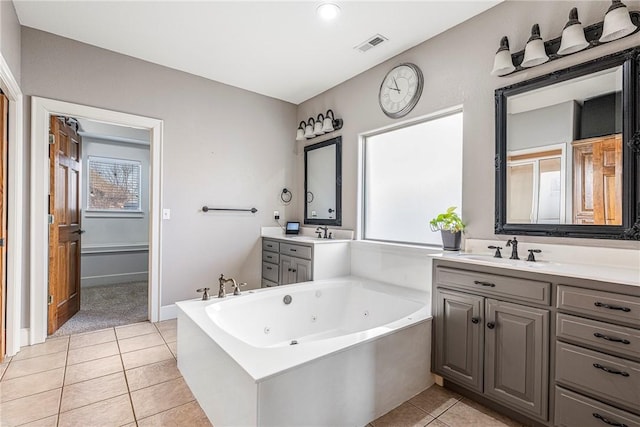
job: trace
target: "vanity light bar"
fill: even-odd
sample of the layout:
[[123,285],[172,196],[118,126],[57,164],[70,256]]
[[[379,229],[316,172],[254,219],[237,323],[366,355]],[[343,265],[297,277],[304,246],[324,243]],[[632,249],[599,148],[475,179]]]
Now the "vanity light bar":
[[544,52],[539,45],[534,47],[534,43],[539,43],[539,29],[536,23],[532,29],[532,36],[523,50],[510,54],[507,36],[503,37],[500,43],[500,47],[496,53],[492,75],[506,76],[540,64],[558,59],[580,51],[588,49],[637,33],[640,29],[640,11],[628,11],[625,5],[620,0],[613,0],[611,5],[603,21],[584,27],[584,38],[580,37],[582,26],[578,19],[577,8],[573,8],[569,14],[569,19],[560,37],[544,42]]
[[330,109],[324,114],[318,114],[317,118],[310,117],[307,122],[301,121],[297,130],[296,139],[298,141],[309,139],[341,129],[343,125],[343,120],[335,118],[333,111]]

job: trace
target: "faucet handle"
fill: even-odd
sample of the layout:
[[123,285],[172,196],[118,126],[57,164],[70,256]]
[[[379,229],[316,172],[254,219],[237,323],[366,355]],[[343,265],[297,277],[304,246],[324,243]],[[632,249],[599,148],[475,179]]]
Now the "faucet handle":
[[530,249],[528,250],[529,254],[527,260],[528,261],[532,262],[536,262],[536,260],[534,254],[535,253],[539,253],[543,252],[539,249]]
[[232,285],[234,289],[233,295],[238,296],[236,295],[241,295],[240,288],[246,286],[247,284],[248,283],[244,282],[237,284],[236,282],[232,282]]
[[495,251],[494,257],[497,258],[502,258],[501,251],[502,247],[495,246],[491,245],[492,246],[488,246],[488,249],[495,249],[496,253]]
[[196,290],[196,292],[201,293],[203,293],[202,298],[202,300],[209,300],[210,295],[209,297],[208,291],[211,289],[207,287],[203,288],[200,288]]

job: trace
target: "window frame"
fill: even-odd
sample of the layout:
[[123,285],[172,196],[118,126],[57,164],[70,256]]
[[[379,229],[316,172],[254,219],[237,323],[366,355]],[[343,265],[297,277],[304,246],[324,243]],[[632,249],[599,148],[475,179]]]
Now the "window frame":
[[[139,160],[112,157],[87,155],[86,191],[85,212],[86,217],[140,217],[144,216],[142,186],[142,162]],[[107,209],[91,208],[89,205],[91,194],[91,161],[97,161],[103,163],[120,164],[124,164],[137,166],[138,182],[138,208],[134,210],[123,210]]]
[[[464,110],[463,105],[456,105],[436,112],[411,119],[373,130],[358,134],[358,167],[357,200],[356,240],[366,242],[381,243],[399,246],[441,249],[442,245],[434,243],[423,243],[393,240],[366,238],[366,214],[365,210],[366,202],[366,146],[367,138],[373,137],[405,128],[457,114],[462,114],[463,120],[462,138],[463,152],[464,154]],[[425,222],[425,227],[428,227],[428,222]],[[462,204],[457,208],[461,210]]]

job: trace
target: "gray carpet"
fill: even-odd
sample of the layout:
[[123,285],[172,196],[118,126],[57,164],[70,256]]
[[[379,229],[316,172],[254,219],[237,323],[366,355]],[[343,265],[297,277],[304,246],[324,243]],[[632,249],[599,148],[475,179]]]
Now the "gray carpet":
[[59,336],[91,331],[145,321],[148,317],[148,282],[133,282],[120,284],[85,287],[81,289],[81,310],[51,336]]

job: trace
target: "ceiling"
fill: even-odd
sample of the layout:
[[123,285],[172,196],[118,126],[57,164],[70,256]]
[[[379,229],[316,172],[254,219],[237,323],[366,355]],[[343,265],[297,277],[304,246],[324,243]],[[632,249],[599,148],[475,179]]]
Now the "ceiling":
[[[17,15],[22,25],[48,32],[293,103],[298,104],[494,6],[502,0],[449,1],[332,1],[341,7],[341,14],[332,22],[323,21],[315,14],[320,1],[165,1],[107,0],[59,1],[14,0]],[[390,40],[364,53],[353,48],[379,33]]]

